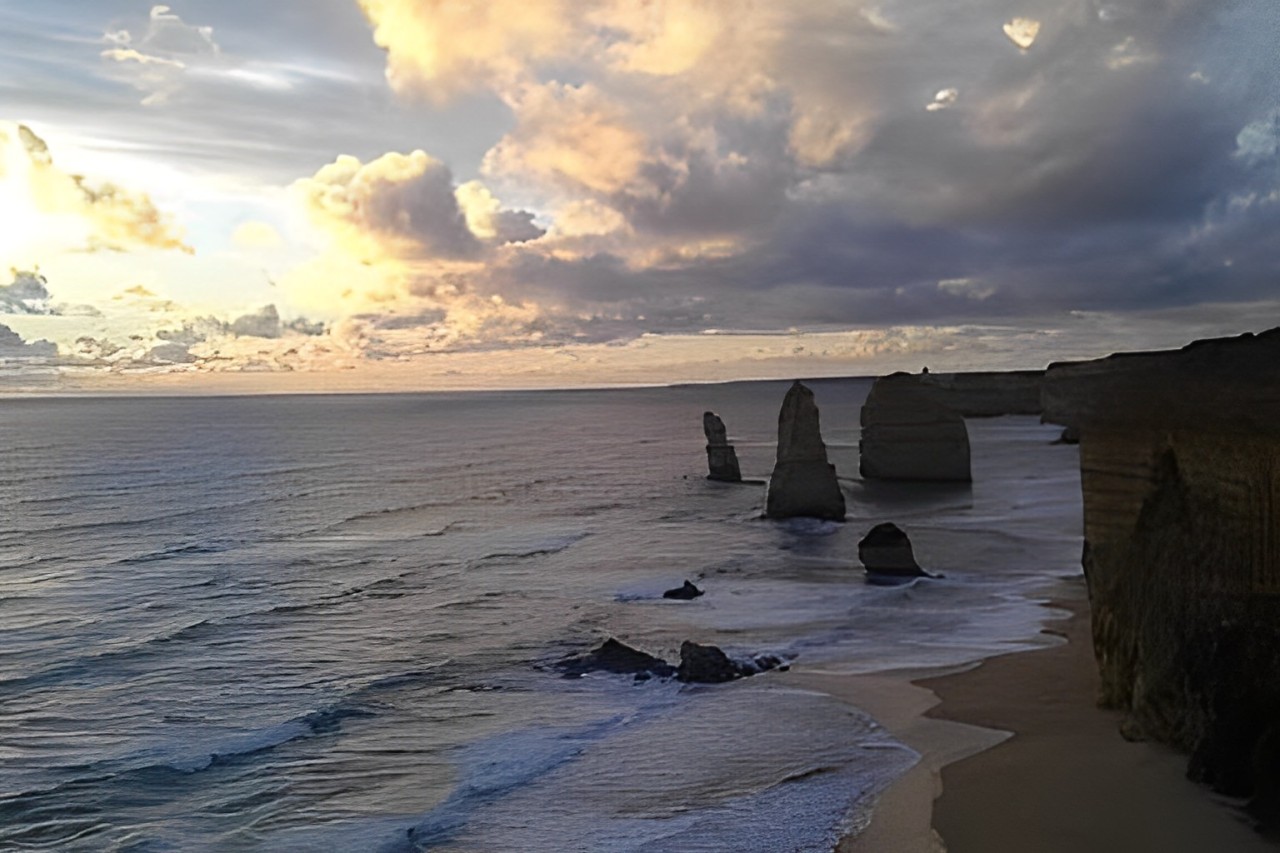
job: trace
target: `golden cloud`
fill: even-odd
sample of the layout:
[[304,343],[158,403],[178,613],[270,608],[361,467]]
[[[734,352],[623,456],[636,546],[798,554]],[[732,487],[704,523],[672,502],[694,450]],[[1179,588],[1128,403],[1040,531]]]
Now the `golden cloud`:
[[486,155],[482,169],[488,173],[531,177],[554,187],[605,194],[617,193],[633,186],[650,155],[647,136],[630,125],[624,112],[592,84],[577,86],[551,83],[526,87],[514,103],[517,117],[517,127]]
[[374,29],[374,41],[388,52],[387,79],[393,88],[402,92],[421,92],[440,101],[474,88],[504,87],[521,78],[529,64],[561,54],[575,45],[573,23],[577,6],[572,0],[488,0],[482,3],[460,3],[449,0],[357,0]]
[[56,166],[46,142],[25,125],[0,126],[0,218],[5,226],[0,238],[0,261],[15,262],[10,256],[24,250],[52,252],[86,248],[122,250],[148,248],[193,252],[169,216],[162,213],[146,193],[132,191],[111,183],[92,183],[83,176],[67,173]]

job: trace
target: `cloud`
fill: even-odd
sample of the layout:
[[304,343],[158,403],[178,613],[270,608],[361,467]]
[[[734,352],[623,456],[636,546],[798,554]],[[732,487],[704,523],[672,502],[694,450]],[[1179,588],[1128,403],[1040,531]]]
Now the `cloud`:
[[366,164],[348,154],[321,168],[314,176],[294,183],[312,219],[330,233],[343,249],[364,260],[392,257],[406,259],[464,259],[476,257],[481,247],[478,239],[469,229],[455,194],[452,174],[447,166],[419,149],[408,154],[389,152]]
[[21,314],[50,314],[55,313],[50,303],[50,294],[47,288],[47,280],[39,272],[11,269],[12,283],[7,285],[0,285],[0,313]]
[[997,292],[997,288],[979,279],[965,277],[940,280],[937,284],[938,289],[946,293],[977,301],[982,301],[990,298]]
[[232,233],[232,241],[239,247],[252,250],[277,248],[284,242],[280,234],[274,226],[266,222],[253,220],[240,223]]
[[0,261],[21,266],[38,264],[40,251],[50,253],[68,248],[124,250],[146,248],[191,252],[181,233],[145,193],[135,192],[109,182],[94,182],[58,168],[46,142],[26,125],[0,125],[0,224]]
[[463,212],[468,229],[479,239],[497,244],[518,243],[534,240],[544,235],[546,230],[534,223],[534,214],[527,211],[503,210],[500,202],[482,182],[477,180],[465,183],[457,187],[455,195]]
[[138,89],[146,93],[143,104],[154,105],[163,103],[179,91],[187,74],[216,62],[222,53],[213,36],[213,27],[188,25],[166,5],[156,5],[151,8],[145,33],[138,39],[125,29],[109,30],[102,39],[110,46],[100,53],[101,58],[111,63],[110,68]]
[[524,76],[529,65],[556,57],[576,47],[574,24],[580,16],[580,4],[566,0],[489,0],[483,3],[458,3],[447,0],[356,0],[374,28],[373,40],[388,53],[386,75],[391,87],[403,93],[419,92],[439,101],[476,88],[509,87]]
[[32,342],[25,341],[8,326],[0,324],[0,359],[9,360],[30,360],[34,359],[45,360],[54,358],[57,354],[57,346],[45,340],[39,340]]
[[1042,23],[1033,19],[1017,17],[1012,19],[1003,25],[1002,29],[1007,38],[1021,50],[1026,51],[1036,42]]
[[641,169],[649,159],[647,136],[630,123],[622,107],[609,99],[596,87],[590,84],[576,86],[553,83],[526,87],[512,100],[517,119],[517,127],[486,154],[484,170],[490,173],[521,176],[570,193],[585,192],[607,195],[633,189],[642,178]]

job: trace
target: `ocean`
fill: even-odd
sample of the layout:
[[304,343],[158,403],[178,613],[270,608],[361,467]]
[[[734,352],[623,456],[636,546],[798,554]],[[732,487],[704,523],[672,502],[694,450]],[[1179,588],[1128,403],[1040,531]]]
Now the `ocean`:
[[[825,851],[867,821],[875,796],[917,759],[861,710],[768,673],[719,686],[600,674],[567,680],[553,664],[611,637],[675,661],[683,639],[719,645],[732,655],[778,654],[797,670],[850,673],[955,665],[1045,642],[1043,597],[1053,580],[1080,574],[1081,526],[1077,449],[1052,443],[1059,430],[1023,416],[969,421],[975,482],[970,487],[876,487],[857,479],[858,412],[870,380],[813,380],[825,438],[850,502],[846,523],[763,520],[764,485],[707,482],[702,411],[721,414],[748,478],[766,478],[773,464],[777,412],[788,383],[771,382],[613,390],[253,397],[4,399],[0,413],[0,849],[79,851]],[[885,519],[907,530],[921,565],[944,576],[891,587],[866,585],[856,554],[858,538]],[[660,594],[690,578],[706,592],[693,602],[663,600]]]

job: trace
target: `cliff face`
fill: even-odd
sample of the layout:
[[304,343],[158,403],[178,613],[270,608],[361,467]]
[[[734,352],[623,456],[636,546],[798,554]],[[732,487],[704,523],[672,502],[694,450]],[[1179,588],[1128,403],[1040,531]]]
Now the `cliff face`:
[[1045,370],[1025,371],[941,373],[920,374],[918,378],[935,389],[938,402],[966,417],[991,417],[1014,414],[1031,415],[1041,414],[1041,386]]
[[1280,329],[1262,335],[1200,342],[1179,351],[1128,355],[1049,368],[1043,388],[1044,419],[1079,430],[1086,542],[1084,564],[1092,604],[1094,644],[1102,678],[1102,704],[1127,711],[1126,734],[1160,740],[1191,752],[1190,775],[1226,794],[1252,797],[1255,813],[1280,824]]

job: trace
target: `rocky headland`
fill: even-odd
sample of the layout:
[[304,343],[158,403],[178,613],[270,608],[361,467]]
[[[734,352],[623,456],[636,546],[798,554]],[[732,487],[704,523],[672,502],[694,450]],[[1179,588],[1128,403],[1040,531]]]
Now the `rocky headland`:
[[828,462],[825,445],[820,434],[819,411],[811,390],[797,380],[788,391],[779,412],[777,457],[766,495],[766,515],[771,518],[807,517],[843,521],[846,510],[845,500],[838,483],[835,468]]
[[1043,419],[1073,429],[1080,439],[1085,538],[1084,567],[1092,610],[1092,640],[1101,678],[1100,704],[1123,712],[1125,735],[1168,743],[1191,754],[1189,776],[1227,795],[1250,798],[1252,812],[1273,826],[1280,824],[1280,328],[1262,334],[1200,341],[1177,351],[1125,354],[1092,361],[1050,366],[1042,387]]

